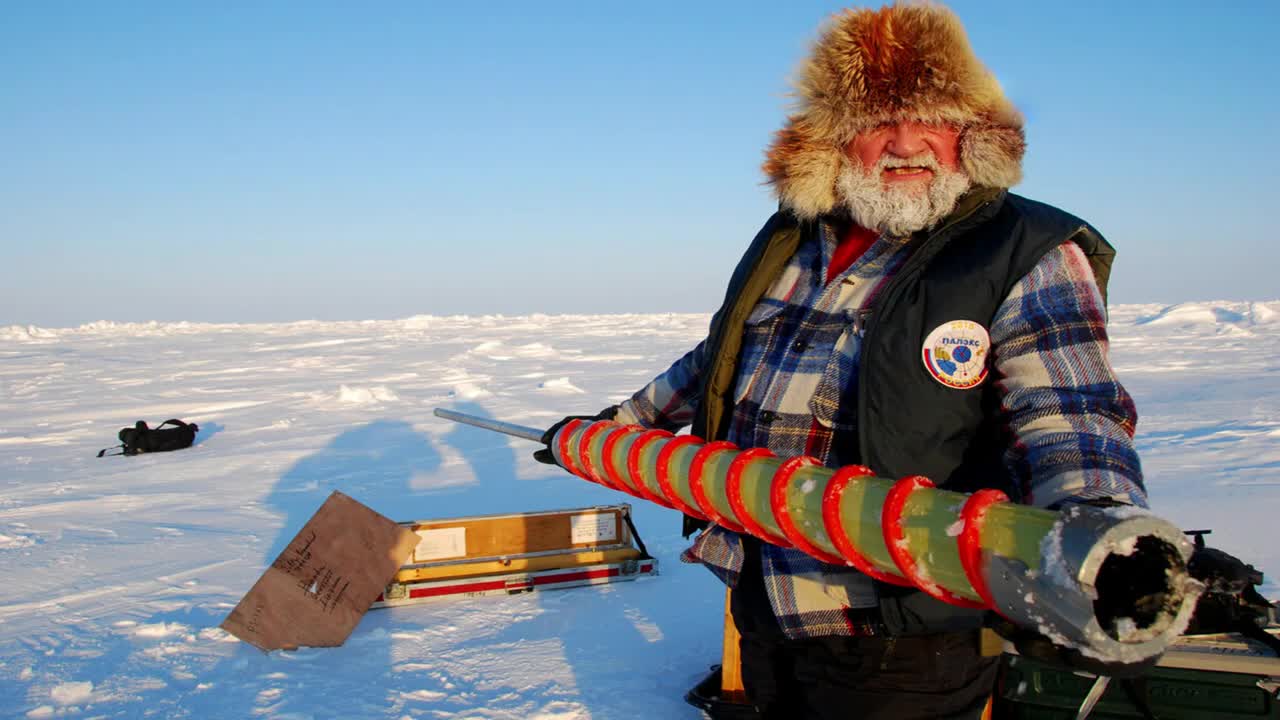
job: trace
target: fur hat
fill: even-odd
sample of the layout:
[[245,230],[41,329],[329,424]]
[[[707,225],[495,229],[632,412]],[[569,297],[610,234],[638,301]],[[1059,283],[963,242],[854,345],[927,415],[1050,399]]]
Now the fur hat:
[[1022,116],[1004,95],[995,77],[974,55],[960,21],[949,9],[935,4],[902,2],[876,10],[848,9],[831,17],[795,80],[797,106],[767,152],[763,168],[784,207],[807,219],[835,210],[838,204],[836,185],[846,144],[860,131],[900,119],[950,123],[962,127],[958,160],[974,185],[1007,188],[1019,182],[1025,142]]

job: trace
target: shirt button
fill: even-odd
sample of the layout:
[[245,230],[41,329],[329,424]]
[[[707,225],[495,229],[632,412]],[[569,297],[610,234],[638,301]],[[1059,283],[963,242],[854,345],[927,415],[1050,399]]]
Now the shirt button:
[[763,424],[771,424],[776,418],[776,412],[766,410],[759,413],[758,417],[758,421]]
[[805,351],[808,347],[808,343],[801,340],[797,340],[792,343],[791,348],[793,351],[798,353]]

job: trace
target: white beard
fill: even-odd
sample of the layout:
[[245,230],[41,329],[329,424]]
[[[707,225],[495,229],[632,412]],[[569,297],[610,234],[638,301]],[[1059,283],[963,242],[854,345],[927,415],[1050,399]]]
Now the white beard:
[[[953,211],[958,200],[971,186],[969,178],[962,172],[942,168],[931,152],[909,158],[882,157],[870,172],[865,171],[858,160],[845,156],[837,183],[837,191],[855,222],[864,227],[894,237],[906,237],[918,231],[931,228]],[[924,193],[915,187],[895,185],[886,186],[882,179],[884,169],[902,166],[917,166],[930,168],[935,173]]]

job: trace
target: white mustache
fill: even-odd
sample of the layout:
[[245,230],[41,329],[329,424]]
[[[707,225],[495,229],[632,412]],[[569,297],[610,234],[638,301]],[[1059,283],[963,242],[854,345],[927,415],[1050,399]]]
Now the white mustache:
[[[970,181],[962,171],[944,169],[931,151],[909,157],[883,156],[870,168],[862,167],[854,157],[846,156],[846,164],[840,173],[837,183],[837,191],[854,220],[864,227],[895,237],[905,237],[917,231],[933,226],[953,210],[958,199],[970,186]],[[924,187],[903,187],[895,183],[885,183],[882,173],[890,169],[905,166],[925,168],[933,171],[933,176]]]
[[881,156],[874,169],[874,173],[878,173],[884,170],[902,167],[920,167],[929,169],[936,173],[941,172],[941,166],[933,152],[926,152],[905,158],[889,155]]

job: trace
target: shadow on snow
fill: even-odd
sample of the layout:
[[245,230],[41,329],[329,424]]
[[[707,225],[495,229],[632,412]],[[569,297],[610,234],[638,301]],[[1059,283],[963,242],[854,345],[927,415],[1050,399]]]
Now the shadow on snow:
[[[412,667],[397,667],[394,636],[421,633],[433,619],[483,611],[482,603],[504,603],[504,598],[443,600],[429,605],[370,612],[342,647],[266,655],[243,643],[217,665],[215,688],[184,693],[181,712],[192,717],[329,717],[444,716],[482,709],[517,716],[557,701],[582,704],[593,718],[623,716],[617,710],[629,704],[616,691],[633,677],[632,662],[652,662],[661,649],[644,642],[633,618],[641,612],[622,601],[625,590],[609,586],[562,595],[556,593],[510,600],[537,606],[514,617],[497,613],[509,626],[491,628],[485,636],[452,639],[441,650],[458,659],[458,653],[501,656],[513,643],[558,642],[571,677],[559,684],[550,668],[538,687],[504,687],[493,684],[496,678],[460,676],[461,667],[445,658],[438,663],[411,649]],[[337,489],[396,521],[564,508],[621,502],[623,498],[566,475],[520,477],[517,470],[537,468],[529,458],[519,458],[505,436],[459,424],[434,439],[401,420],[380,419],[339,434],[323,449],[299,461],[280,477],[263,501],[268,510],[283,517],[282,527],[262,558],[263,568],[271,563],[331,492]],[[647,660],[617,656],[620,647],[645,647]],[[458,403],[454,409],[483,417],[492,417],[480,404]]]

